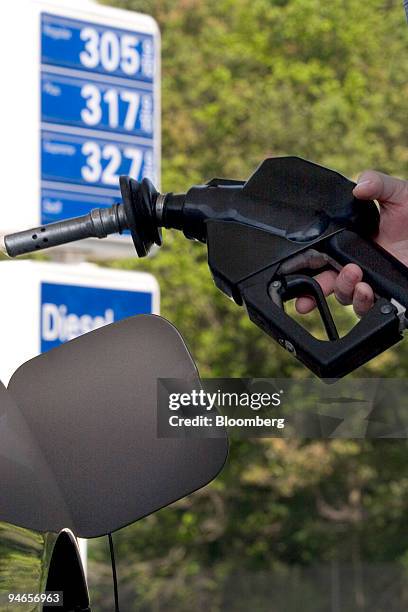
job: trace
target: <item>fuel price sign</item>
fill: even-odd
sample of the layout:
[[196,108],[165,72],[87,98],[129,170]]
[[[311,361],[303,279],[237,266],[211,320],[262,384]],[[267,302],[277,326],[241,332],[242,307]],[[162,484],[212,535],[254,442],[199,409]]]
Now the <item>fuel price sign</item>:
[[118,183],[120,174],[127,174],[138,180],[147,177],[157,184],[159,180],[159,45],[157,28],[146,28],[146,23],[129,20],[126,28],[118,26],[118,19],[98,19],[97,12],[105,9],[96,5],[91,17],[74,18],[59,11],[44,11],[40,13],[41,35],[41,144],[40,148],[41,180],[41,223],[57,221],[86,211],[100,204],[109,206],[119,199]]

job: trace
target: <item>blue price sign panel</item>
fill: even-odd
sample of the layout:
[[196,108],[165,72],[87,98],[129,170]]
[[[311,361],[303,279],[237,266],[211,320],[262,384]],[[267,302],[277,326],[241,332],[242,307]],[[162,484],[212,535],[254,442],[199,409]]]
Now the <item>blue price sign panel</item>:
[[55,15],[43,14],[42,19],[42,63],[107,74],[135,78],[148,81],[153,81],[155,67],[154,48],[153,36],[82,21],[69,19]]
[[42,113],[43,121],[61,124],[67,124],[80,127],[88,127],[151,138],[153,134],[154,120],[154,104],[152,92],[138,88],[107,84],[43,73],[42,78]]
[[57,134],[43,132],[41,151],[42,177],[44,181],[57,181],[88,185],[117,188],[120,175],[129,175],[138,180],[147,175],[151,175],[153,171],[153,155],[150,147],[135,145],[131,142],[127,143],[104,140],[95,138],[91,139],[75,135]]
[[125,173],[140,181],[145,176],[157,183],[159,171],[159,135],[157,71],[158,49],[156,35],[78,19],[43,12],[41,19],[41,176],[42,183],[41,202],[41,223],[51,222],[82,214],[97,206],[108,206],[120,199],[119,176]]
[[152,312],[152,294],[148,292],[123,290],[60,284],[42,282],[41,287],[41,352],[44,352],[82,334],[102,326],[134,315]]

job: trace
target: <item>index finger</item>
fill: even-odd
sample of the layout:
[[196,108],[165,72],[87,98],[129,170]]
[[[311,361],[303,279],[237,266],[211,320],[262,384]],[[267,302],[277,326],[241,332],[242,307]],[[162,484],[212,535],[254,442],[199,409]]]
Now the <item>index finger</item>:
[[[337,272],[333,270],[325,270],[314,277],[317,282],[319,283],[322,289],[323,293],[326,297],[333,292],[337,276]],[[298,297],[295,303],[295,308],[299,314],[306,314],[312,311],[315,307],[316,303],[313,297],[307,296]]]

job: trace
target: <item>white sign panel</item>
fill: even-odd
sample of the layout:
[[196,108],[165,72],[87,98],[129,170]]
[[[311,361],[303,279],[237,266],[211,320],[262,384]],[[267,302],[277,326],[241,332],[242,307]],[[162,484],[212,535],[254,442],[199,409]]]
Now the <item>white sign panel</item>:
[[0,380],[6,384],[17,367],[27,360],[60,344],[101,326],[138,314],[159,313],[159,288],[156,280],[151,274],[113,270],[86,263],[73,265],[46,263],[26,260],[0,262],[0,276],[2,284],[2,298],[0,302],[0,335],[1,341],[0,364]]

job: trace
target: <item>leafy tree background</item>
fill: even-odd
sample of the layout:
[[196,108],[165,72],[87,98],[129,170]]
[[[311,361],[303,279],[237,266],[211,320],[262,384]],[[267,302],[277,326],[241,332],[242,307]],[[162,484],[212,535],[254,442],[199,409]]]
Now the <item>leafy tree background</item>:
[[[408,32],[401,0],[178,0],[122,0],[115,5],[152,14],[162,31],[163,191],[178,191],[216,176],[246,179],[264,157],[291,154],[302,156],[354,177],[368,167],[407,177],[408,151]],[[333,597],[333,574],[341,578],[342,610],[406,610],[408,593],[401,578],[408,563],[408,542],[406,534],[408,498],[407,445],[402,441],[249,440],[233,443],[225,471],[212,485],[115,535],[126,610],[160,611],[227,610],[328,610]],[[146,261],[134,259],[113,263],[118,268],[152,271],[161,282],[162,314],[177,324],[195,357],[202,376],[307,376],[307,372],[248,321],[245,313],[215,289],[206,266],[206,248],[166,231],[162,251]],[[105,542],[99,539],[90,545],[90,580],[96,609],[112,610]],[[359,375],[407,376],[407,346],[402,346],[372,361]],[[395,607],[375,596],[390,566],[389,582]],[[336,307],[336,314],[344,328],[355,322],[350,309]],[[311,574],[316,566],[329,574]],[[367,568],[377,568],[374,581]],[[316,329],[315,316],[307,323]]]

